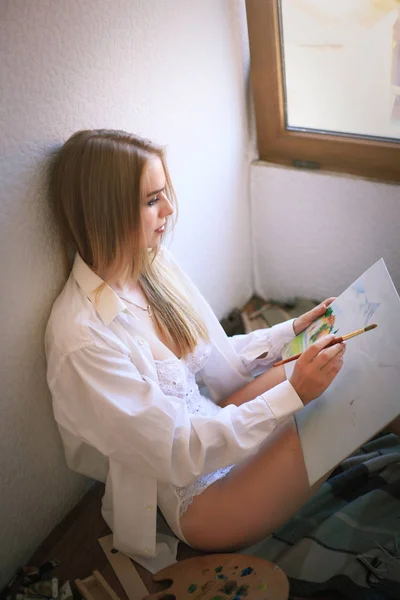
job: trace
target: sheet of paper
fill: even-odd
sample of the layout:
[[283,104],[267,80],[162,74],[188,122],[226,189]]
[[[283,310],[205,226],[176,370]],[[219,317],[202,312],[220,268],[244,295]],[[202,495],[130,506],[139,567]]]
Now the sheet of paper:
[[[387,425],[400,414],[400,299],[382,258],[369,269],[332,303],[324,317],[320,318],[285,348],[281,357],[286,358],[302,351],[320,337],[331,332],[341,336],[374,323],[378,324],[377,328],[347,341],[343,368],[324,394],[297,413],[296,419],[309,479],[311,485]],[[289,380],[296,362],[285,364],[286,375]]]

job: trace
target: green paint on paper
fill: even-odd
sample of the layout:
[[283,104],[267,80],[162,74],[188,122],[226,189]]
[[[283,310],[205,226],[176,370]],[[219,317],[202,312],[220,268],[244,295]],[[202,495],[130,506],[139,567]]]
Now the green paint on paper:
[[222,566],[217,566],[219,567],[215,568],[215,572],[217,573],[221,572],[223,568]]
[[263,583],[259,585],[258,589],[262,590],[266,590],[267,588],[267,587],[266,583]]
[[188,592],[191,593],[195,592],[197,589],[197,585],[193,583],[193,584],[190,585],[188,589]]

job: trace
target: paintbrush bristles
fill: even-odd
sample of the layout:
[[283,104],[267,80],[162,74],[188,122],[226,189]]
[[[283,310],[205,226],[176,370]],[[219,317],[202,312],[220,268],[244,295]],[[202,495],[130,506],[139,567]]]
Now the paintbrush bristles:
[[345,341],[351,338],[359,335],[363,333],[373,329],[378,326],[376,325],[378,324],[373,324],[358,330],[346,335],[342,336],[342,340]]

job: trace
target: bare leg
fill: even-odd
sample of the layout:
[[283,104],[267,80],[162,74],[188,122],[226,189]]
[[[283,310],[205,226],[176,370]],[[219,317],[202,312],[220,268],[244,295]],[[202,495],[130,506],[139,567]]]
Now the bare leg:
[[276,429],[274,433],[268,437],[255,456],[246,462],[234,467],[228,476],[216,482],[195,498],[181,519],[181,527],[186,540],[193,546],[200,549],[213,552],[236,549],[253,543],[269,535],[293,515],[312,495],[325,480],[328,474],[310,488],[296,426],[293,417]]
[[383,431],[385,431],[389,433],[393,433],[399,436],[400,436],[400,416],[390,423],[388,427]]

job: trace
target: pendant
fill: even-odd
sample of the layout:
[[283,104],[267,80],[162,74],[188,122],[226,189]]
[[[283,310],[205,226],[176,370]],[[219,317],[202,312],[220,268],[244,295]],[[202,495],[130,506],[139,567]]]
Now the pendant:
[[151,319],[153,315],[152,309],[151,311],[151,306],[149,305],[147,305],[146,309],[148,314]]

